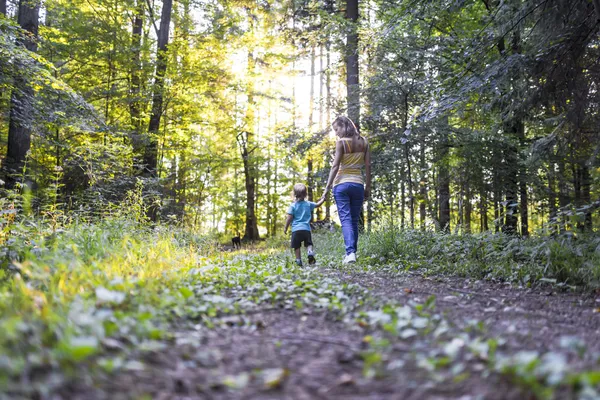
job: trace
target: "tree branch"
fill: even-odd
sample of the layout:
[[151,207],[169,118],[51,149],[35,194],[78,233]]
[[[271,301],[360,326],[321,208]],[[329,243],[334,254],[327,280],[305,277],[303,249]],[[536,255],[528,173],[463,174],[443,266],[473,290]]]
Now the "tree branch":
[[147,4],[151,20],[155,30],[155,32],[158,38],[159,32],[159,30],[156,24],[156,23],[152,7],[149,0],[146,0],[146,4]]

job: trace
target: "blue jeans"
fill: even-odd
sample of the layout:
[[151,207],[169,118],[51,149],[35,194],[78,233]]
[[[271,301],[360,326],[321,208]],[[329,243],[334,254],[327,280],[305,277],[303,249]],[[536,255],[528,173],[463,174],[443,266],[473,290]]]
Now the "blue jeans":
[[364,198],[364,186],[357,183],[342,183],[333,187],[333,194],[335,199],[339,217],[341,222],[343,235],[346,249],[346,254],[356,253],[358,241],[358,225],[359,219],[362,209]]

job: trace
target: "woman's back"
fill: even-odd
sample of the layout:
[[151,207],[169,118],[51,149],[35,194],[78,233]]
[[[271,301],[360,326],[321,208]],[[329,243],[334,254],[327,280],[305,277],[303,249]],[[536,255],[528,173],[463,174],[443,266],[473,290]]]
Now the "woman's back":
[[349,138],[339,138],[342,142],[344,153],[342,157],[339,170],[333,184],[335,186],[342,183],[353,183],[364,184],[364,180],[362,174],[362,168],[365,164],[365,153],[368,145],[367,144],[366,139],[356,135]]

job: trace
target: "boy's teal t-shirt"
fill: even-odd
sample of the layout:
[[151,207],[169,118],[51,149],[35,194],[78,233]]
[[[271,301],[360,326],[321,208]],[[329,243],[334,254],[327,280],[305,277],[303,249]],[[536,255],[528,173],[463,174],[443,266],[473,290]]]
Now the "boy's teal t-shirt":
[[293,220],[291,226],[291,231],[293,232],[303,230],[311,231],[310,227],[311,213],[316,207],[316,203],[302,200],[292,203],[288,209],[287,214],[293,215]]

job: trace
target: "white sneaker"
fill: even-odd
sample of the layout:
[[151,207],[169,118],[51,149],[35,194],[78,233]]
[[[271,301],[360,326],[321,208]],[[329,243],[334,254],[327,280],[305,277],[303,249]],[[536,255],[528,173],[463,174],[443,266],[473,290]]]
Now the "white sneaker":
[[355,253],[351,253],[347,255],[346,255],[343,261],[343,264],[355,263],[356,261],[356,257]]

